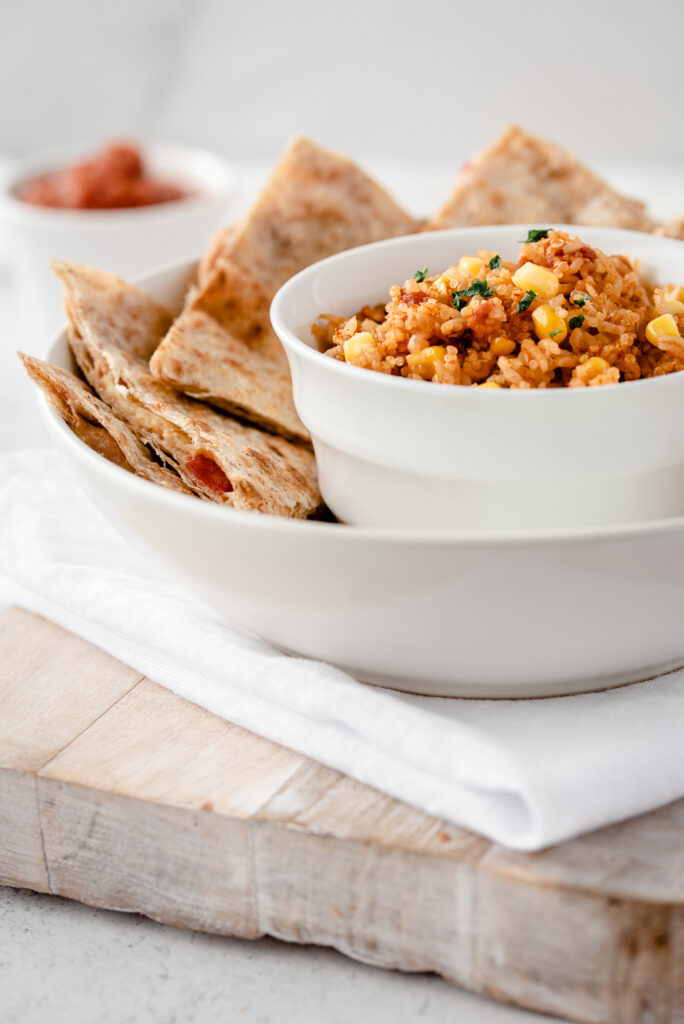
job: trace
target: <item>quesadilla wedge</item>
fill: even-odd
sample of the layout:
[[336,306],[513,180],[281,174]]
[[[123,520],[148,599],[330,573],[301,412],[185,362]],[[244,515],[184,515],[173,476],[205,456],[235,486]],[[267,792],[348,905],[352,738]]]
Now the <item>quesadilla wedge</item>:
[[657,226],[646,213],[645,203],[622,196],[560,146],[530,135],[513,125],[491,146],[464,167],[447,202],[427,226],[427,230],[474,225],[513,223],[559,224],[570,223],[651,231]]
[[[213,235],[208,248],[200,260],[197,269],[197,290],[201,289],[211,278],[217,263],[224,258],[228,248],[229,242],[235,231],[235,225],[231,225]],[[195,293],[191,291],[188,297],[192,297]]]
[[356,246],[417,231],[421,225],[397,204],[385,190],[347,157],[324,149],[303,135],[291,140],[253,206],[241,222],[212,242],[213,257],[203,260],[200,284],[206,279],[218,258],[227,258],[252,273],[271,296],[294,274],[318,260]]
[[654,233],[667,237],[684,240],[684,216],[676,218],[660,226]]
[[150,366],[154,374],[187,394],[201,398],[267,430],[300,442],[310,437],[295,412],[287,358],[269,322],[269,304],[277,289],[295,273],[316,261],[353,246],[418,230],[419,224],[376,183],[346,157],[326,151],[305,137],[297,137],[290,143],[251,210],[240,223],[215,236],[198,270],[198,289],[192,291],[185,310],[157,350]]
[[147,363],[172,320],[166,310],[143,291],[107,273],[72,263],[57,261],[52,266],[64,285],[69,341],[79,366],[95,391],[167,465],[173,467],[191,490],[207,499],[236,507],[284,516],[305,517],[315,512],[322,502],[317,489],[314,455],[309,450],[245,425],[194,400],[181,396],[169,385],[152,376]]
[[185,309],[172,326],[152,357],[150,367],[153,374],[187,394],[207,401],[273,433],[280,434],[296,441],[309,441],[309,434],[296,413],[286,355],[271,326],[269,315],[269,297],[253,275],[226,259],[220,259],[203,289],[190,297]]
[[123,420],[116,416],[108,406],[93,394],[89,387],[68,371],[23,353],[18,353],[29,376],[45,395],[50,403],[78,437],[96,452],[122,468],[153,482],[172,489],[189,494],[193,493],[174,471],[158,463],[150,451]]

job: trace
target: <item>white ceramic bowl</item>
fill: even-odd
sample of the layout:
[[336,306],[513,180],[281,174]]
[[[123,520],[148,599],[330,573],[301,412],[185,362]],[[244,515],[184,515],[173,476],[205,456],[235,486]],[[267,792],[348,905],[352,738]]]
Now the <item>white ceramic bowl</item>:
[[[459,229],[408,236],[350,250],[309,267],[284,284],[273,301],[271,318],[290,361],[296,408],[314,440],[322,492],[330,508],[345,522],[366,525],[459,530],[548,528],[616,523],[679,515],[684,512],[684,373],[599,388],[517,391],[454,387],[392,377],[349,366],[318,353],[309,328],[321,312],[348,316],[365,304],[384,300],[390,288],[427,265],[434,274],[481,248],[515,259],[528,225]],[[642,272],[656,283],[684,282],[684,245],[679,241],[626,231],[578,227],[566,229],[610,253],[623,253],[638,258]]]
[[[50,434],[80,482],[113,526],[139,548],[157,553],[193,592],[232,619],[285,649],[340,665],[359,678],[418,692],[448,696],[517,697],[577,692],[639,679],[684,662],[684,519],[641,525],[538,534],[426,532],[354,527],[277,518],[233,510],[169,491],[123,471],[83,445],[41,397],[40,407]],[[141,284],[161,302],[176,305],[193,267],[185,265],[143,278]],[[62,332],[51,345],[46,358],[69,369],[72,365],[66,338]]]
[[50,260],[55,257],[79,261],[130,278],[202,251],[209,236],[227,224],[235,177],[231,165],[221,157],[196,148],[153,144],[140,147],[149,171],[195,193],[173,202],[125,210],[69,210],[36,206],[18,199],[15,192],[18,185],[54,170],[65,168],[93,154],[98,147],[70,147],[7,163],[0,172],[0,248],[16,275],[20,291],[19,306],[27,323],[28,347],[40,353],[45,344],[40,340],[57,329],[62,318],[59,284],[50,269]]

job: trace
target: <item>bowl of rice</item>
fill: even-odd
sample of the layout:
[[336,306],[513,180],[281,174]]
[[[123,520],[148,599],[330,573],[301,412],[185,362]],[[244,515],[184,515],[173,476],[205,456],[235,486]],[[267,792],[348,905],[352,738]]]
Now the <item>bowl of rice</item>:
[[353,249],[307,268],[285,284],[273,300],[271,319],[289,357],[297,411],[313,437],[322,495],[336,516],[349,524],[427,529],[531,531],[640,521],[684,515],[684,246],[680,241],[628,231],[575,226],[509,225],[421,233]]

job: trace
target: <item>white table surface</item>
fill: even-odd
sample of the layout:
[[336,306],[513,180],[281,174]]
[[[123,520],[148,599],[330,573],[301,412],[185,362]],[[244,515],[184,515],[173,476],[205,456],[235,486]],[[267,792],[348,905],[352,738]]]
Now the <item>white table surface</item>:
[[[0,887],[0,1020],[5,1024],[76,1024],[98,1020],[99,1024],[210,1024],[215,1021],[239,1020],[246,1024],[372,1021],[378,1024],[407,1024],[418,1020],[486,1024],[534,1024],[551,1018],[499,1005],[454,988],[434,975],[403,975],[358,964],[331,950],[292,946],[269,939],[252,942],[216,937],[160,925],[138,916],[91,909],[68,900]],[[14,355],[18,347],[42,355],[48,340],[27,336],[13,290],[11,268],[0,265],[0,451],[44,444],[46,439],[36,414],[33,390]],[[684,213],[683,169],[643,163],[603,168],[616,186],[649,200],[654,215],[665,218]],[[446,196],[455,173],[454,168],[398,165],[372,159],[367,165],[416,213],[428,212]],[[243,209],[265,175],[265,164],[243,161],[236,210]]]

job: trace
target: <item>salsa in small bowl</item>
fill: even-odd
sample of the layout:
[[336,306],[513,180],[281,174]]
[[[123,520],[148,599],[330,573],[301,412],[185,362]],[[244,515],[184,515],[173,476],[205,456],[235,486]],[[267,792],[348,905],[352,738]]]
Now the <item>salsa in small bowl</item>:
[[[231,164],[222,157],[200,149],[174,145],[142,144],[134,148],[120,147],[95,155],[92,147],[72,147],[12,161],[0,176],[0,222],[4,253],[16,276],[28,337],[40,337],[57,327],[61,319],[61,301],[58,283],[50,268],[50,259],[65,258],[105,269],[125,277],[137,276],[157,266],[177,261],[203,249],[207,238],[228,222],[235,178]],[[22,343],[30,348],[30,339]]]

